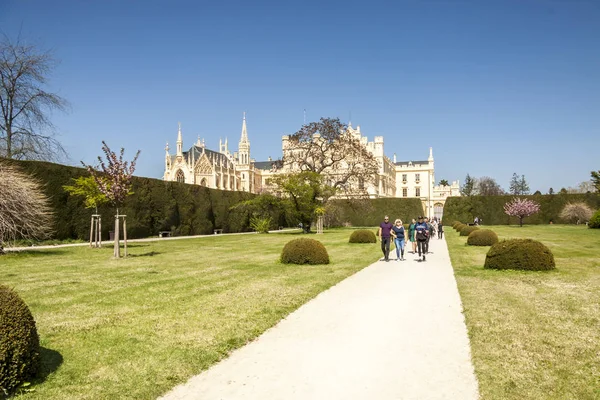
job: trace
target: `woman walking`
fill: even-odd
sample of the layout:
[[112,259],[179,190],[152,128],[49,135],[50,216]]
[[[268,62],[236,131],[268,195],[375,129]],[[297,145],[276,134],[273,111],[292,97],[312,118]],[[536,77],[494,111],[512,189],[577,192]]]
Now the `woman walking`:
[[401,220],[397,218],[393,227],[392,228],[392,233],[394,237],[394,241],[396,249],[397,257],[396,261],[404,261],[404,256],[405,234],[405,229]]
[[410,224],[408,229],[409,239],[412,244],[412,251],[413,255],[416,251],[417,247],[417,245],[415,237],[415,231],[416,221],[413,217],[411,224]]

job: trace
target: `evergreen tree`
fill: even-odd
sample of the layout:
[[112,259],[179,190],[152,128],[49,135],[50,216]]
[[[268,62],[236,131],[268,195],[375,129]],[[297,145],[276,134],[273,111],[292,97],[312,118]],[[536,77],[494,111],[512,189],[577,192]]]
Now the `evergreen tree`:
[[591,180],[597,192],[600,192],[600,170],[596,171],[591,171]]
[[516,172],[514,172],[512,178],[510,182],[509,190],[510,194],[514,195],[518,195],[521,194],[520,191],[520,181],[518,176]]
[[524,176],[525,175],[522,175],[520,180],[519,181],[519,187],[520,195],[526,195],[530,193],[530,188]]
[[475,190],[476,188],[476,180],[473,178],[468,174],[467,174],[465,179],[465,183],[463,185],[461,189],[461,195],[466,196],[471,196],[476,194]]

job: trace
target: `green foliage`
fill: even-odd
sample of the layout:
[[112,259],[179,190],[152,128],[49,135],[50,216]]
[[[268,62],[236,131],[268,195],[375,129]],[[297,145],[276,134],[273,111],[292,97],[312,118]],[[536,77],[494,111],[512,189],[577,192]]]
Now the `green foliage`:
[[493,245],[499,241],[497,234],[493,231],[488,229],[477,229],[472,232],[468,235],[467,242],[468,245],[477,246],[489,246]]
[[424,214],[420,199],[414,198],[381,198],[357,202],[349,200],[332,200],[328,203],[339,205],[340,210],[337,219],[340,222],[338,226],[348,224],[352,226],[379,226],[385,215],[389,215],[391,220],[399,219],[410,222],[412,219]]
[[351,235],[349,241],[349,243],[376,243],[377,239],[375,234],[372,231],[364,229],[360,229],[362,230],[355,230]]
[[[500,225],[517,224],[519,221],[518,217],[512,217],[505,214],[504,209],[504,204],[510,201],[514,197],[507,195],[500,196],[482,196],[460,197],[449,197],[446,201],[444,208],[444,219],[449,220],[453,220],[472,221],[475,216],[481,217],[486,225]],[[524,198],[532,200],[540,204],[540,211],[536,214],[527,217],[528,224],[547,224],[551,221],[556,223],[559,219],[560,213],[567,203],[584,202],[594,210],[600,208],[600,194],[596,193],[574,194],[568,194],[564,194],[520,196]]]
[[14,291],[6,286],[0,285],[0,392],[10,393],[37,373],[40,365],[40,356],[39,339],[34,319],[28,307]]
[[456,229],[454,230],[460,233],[463,228],[467,227],[467,225],[462,223],[458,223],[460,224],[455,225],[454,229]]
[[479,229],[479,227],[475,226],[466,226],[462,225],[464,226],[460,229],[460,236],[468,236],[473,232]]
[[550,249],[540,242],[532,239],[511,239],[509,240],[501,241],[493,245],[487,253],[484,268],[489,269],[510,269],[536,271],[550,270],[555,269],[555,264],[554,257]]
[[251,217],[250,220],[250,227],[255,231],[259,233],[269,233],[269,229],[271,224],[271,218],[269,217]]
[[[74,181],[73,185],[67,185],[63,186],[64,190],[68,192],[71,195],[84,197],[84,204],[86,208],[90,208],[97,209],[97,207],[108,202],[108,198],[100,191],[96,182],[93,176],[80,176],[71,180]],[[102,180],[102,177],[98,178]]]
[[597,229],[600,228],[600,210],[597,210],[591,218],[588,224],[588,227],[593,229]]
[[600,193],[600,170],[596,171],[591,171],[591,179],[592,183],[596,190],[596,191]]
[[295,239],[289,242],[284,246],[281,256],[281,262],[287,264],[309,264],[313,265],[320,264],[329,264],[329,257],[326,249],[322,243],[316,240],[307,238],[298,238],[300,239]]
[[475,189],[476,183],[475,179],[468,174],[467,174],[463,185],[461,188],[461,195],[464,196],[471,196],[475,194]]

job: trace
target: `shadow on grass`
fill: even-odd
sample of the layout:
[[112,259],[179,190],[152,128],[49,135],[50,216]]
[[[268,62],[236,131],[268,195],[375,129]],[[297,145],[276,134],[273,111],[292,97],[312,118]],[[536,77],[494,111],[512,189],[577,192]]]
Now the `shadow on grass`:
[[60,249],[42,249],[30,248],[32,249],[27,249],[11,251],[7,251],[4,256],[10,256],[17,257],[21,256],[30,257],[39,257],[51,255],[64,255],[67,251]]
[[153,256],[162,254],[161,252],[151,251],[149,252],[138,254],[129,254],[128,257],[133,257],[131,258],[138,257],[142,257]]
[[54,350],[43,347],[40,347],[40,352],[41,364],[40,369],[34,383],[37,384],[44,382],[48,376],[57,370],[63,362],[63,358],[61,354]]

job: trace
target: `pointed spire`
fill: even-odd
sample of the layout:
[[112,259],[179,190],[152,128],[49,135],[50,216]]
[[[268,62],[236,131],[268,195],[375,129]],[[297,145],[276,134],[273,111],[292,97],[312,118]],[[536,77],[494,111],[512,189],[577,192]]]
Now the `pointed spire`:
[[244,112],[243,115],[243,123],[242,127],[241,138],[240,142],[248,142],[247,130],[246,121],[246,112]]
[[182,137],[181,128],[181,124],[182,123],[178,122],[178,130],[177,149],[177,155],[181,155],[182,153],[182,142],[183,144]]
[[430,147],[429,152],[429,156],[428,161],[431,161],[429,162],[433,161],[433,158],[432,147]]

